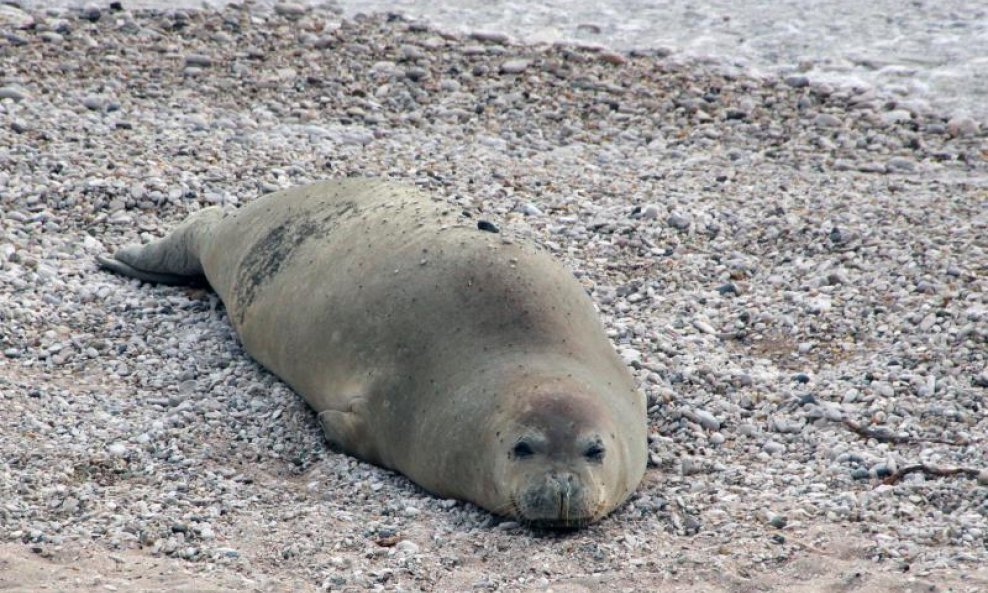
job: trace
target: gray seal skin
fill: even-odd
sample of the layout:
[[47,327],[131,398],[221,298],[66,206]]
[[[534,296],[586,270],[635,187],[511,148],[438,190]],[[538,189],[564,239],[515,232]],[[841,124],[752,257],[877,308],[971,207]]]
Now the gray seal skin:
[[584,289],[564,266],[528,243],[483,230],[457,208],[414,188],[368,178],[316,183],[270,194],[229,213],[213,207],[194,214],[164,239],[123,248],[112,257],[98,258],[105,268],[147,281],[184,284],[204,275],[225,304],[230,319],[247,352],[291,386],[316,411],[328,441],[348,454],[402,473],[438,496],[467,500],[493,512],[543,527],[577,527],[599,520],[628,498],[643,478],[647,456],[645,402],[626,366],[615,352]]

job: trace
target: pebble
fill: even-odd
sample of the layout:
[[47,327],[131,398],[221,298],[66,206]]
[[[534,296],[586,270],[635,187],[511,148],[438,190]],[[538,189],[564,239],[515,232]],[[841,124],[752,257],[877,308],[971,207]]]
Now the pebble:
[[886,170],[890,172],[914,172],[916,169],[916,162],[910,159],[901,157],[894,157],[886,162],[885,165]]
[[654,220],[658,218],[659,214],[659,209],[656,205],[652,204],[648,204],[642,209],[641,214],[642,219],[647,220]]
[[92,22],[96,22],[100,20],[102,16],[102,12],[98,5],[92,4],[87,4],[81,9],[80,17],[85,20]]
[[776,441],[770,441],[772,440],[766,442],[763,446],[763,450],[767,453],[771,455],[776,455],[785,452],[786,448],[783,444]]
[[491,43],[495,43],[505,45],[509,43],[510,39],[506,34],[496,32],[478,31],[470,33],[470,38],[479,41]]
[[842,121],[837,117],[828,113],[821,113],[816,116],[813,121],[815,126],[828,128],[839,127],[842,125]]
[[720,429],[721,423],[714,415],[707,411],[702,409],[696,409],[693,413],[698,422],[707,430],[715,431]]
[[212,58],[203,54],[189,54],[185,56],[185,63],[187,66],[207,68],[211,66],[213,62]]
[[509,60],[502,63],[499,70],[503,74],[519,74],[527,70],[531,63],[529,60],[521,59],[516,59],[512,60]]
[[667,218],[667,223],[669,226],[679,230],[685,230],[689,229],[691,223],[690,219],[677,213],[674,213]]
[[288,2],[278,2],[273,6],[276,13],[283,16],[295,18],[303,16],[307,13],[308,10],[306,6],[298,3]]
[[4,86],[0,88],[0,99],[10,99],[14,101],[22,101],[28,98],[29,96],[26,91],[16,86]]
[[83,105],[88,109],[94,111],[99,111],[103,109],[105,105],[105,101],[103,98],[96,96],[87,96],[82,100]]
[[598,54],[598,58],[602,61],[614,65],[622,65],[627,63],[627,58],[623,55],[619,53],[610,51],[603,51]]
[[16,6],[5,4],[0,4],[0,25],[10,26],[16,29],[26,29],[35,25],[35,21],[32,16],[20,8]]
[[809,79],[805,76],[801,75],[790,75],[784,79],[787,84],[792,87],[797,88],[803,88],[808,87],[810,83]]
[[961,137],[972,136],[978,133],[980,126],[975,120],[969,117],[954,117],[947,122],[947,132],[954,137]]

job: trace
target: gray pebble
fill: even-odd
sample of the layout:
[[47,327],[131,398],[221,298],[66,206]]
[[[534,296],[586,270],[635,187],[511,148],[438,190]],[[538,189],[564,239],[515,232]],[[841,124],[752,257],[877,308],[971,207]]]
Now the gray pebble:
[[103,98],[96,96],[87,96],[82,100],[83,105],[88,109],[94,111],[98,111],[102,110],[105,104],[105,100]]
[[821,113],[816,116],[813,121],[814,125],[821,127],[831,128],[832,127],[839,127],[843,124],[840,119],[833,115],[828,113]]
[[29,97],[26,91],[16,86],[5,86],[0,88],[0,99],[10,99],[14,101],[21,101]]
[[707,411],[702,409],[695,409],[693,414],[697,421],[707,430],[715,431],[720,429],[721,423],[714,415]]
[[763,446],[763,450],[767,453],[772,455],[776,455],[785,452],[786,448],[783,444],[776,441],[768,440]]
[[790,75],[784,79],[786,84],[792,87],[797,88],[803,88],[808,87],[810,83],[808,77],[801,75]]
[[308,8],[302,4],[291,2],[279,2],[275,4],[274,9],[277,14],[288,17],[299,17],[305,15],[308,10]]
[[894,157],[888,160],[885,165],[886,169],[890,172],[912,172],[916,170],[916,164],[913,160],[901,157]]
[[515,59],[503,62],[500,67],[499,72],[503,74],[519,74],[525,71],[530,66],[530,61],[523,59]]
[[510,39],[506,34],[494,32],[477,31],[470,33],[470,38],[484,42],[497,43],[503,45],[509,43]]
[[189,54],[185,56],[185,63],[187,66],[198,67],[210,67],[213,62],[211,57],[203,54]]
[[667,218],[667,223],[669,226],[679,230],[687,230],[690,226],[690,219],[677,213],[674,213]]

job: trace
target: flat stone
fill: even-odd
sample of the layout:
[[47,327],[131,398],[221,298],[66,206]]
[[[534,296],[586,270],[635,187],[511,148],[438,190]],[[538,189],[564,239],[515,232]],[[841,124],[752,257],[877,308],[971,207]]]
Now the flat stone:
[[509,60],[501,64],[499,71],[503,74],[519,74],[525,71],[530,66],[530,61],[523,59],[517,59],[513,60]]
[[598,59],[606,63],[617,65],[622,65],[627,62],[627,58],[623,55],[619,53],[610,51],[603,51],[598,54]]
[[821,113],[816,116],[813,121],[813,124],[819,127],[839,127],[842,125],[842,121],[834,115],[826,113]]
[[803,88],[808,87],[810,83],[808,77],[801,75],[791,75],[784,79],[785,83],[790,86],[796,88]]
[[916,170],[916,162],[907,158],[901,157],[893,157],[887,161],[885,165],[888,172],[912,172]]
[[185,57],[185,62],[186,66],[201,67],[210,67],[213,62],[211,57],[201,54],[190,54]]
[[279,15],[289,17],[294,17],[296,18],[305,15],[309,8],[301,4],[290,2],[279,2],[274,5],[274,11]]
[[494,32],[477,31],[470,34],[470,38],[476,40],[484,42],[504,44],[509,44],[510,39],[506,34]]
[[30,96],[26,91],[16,86],[5,86],[0,88],[0,99],[11,99],[15,101],[22,101]]

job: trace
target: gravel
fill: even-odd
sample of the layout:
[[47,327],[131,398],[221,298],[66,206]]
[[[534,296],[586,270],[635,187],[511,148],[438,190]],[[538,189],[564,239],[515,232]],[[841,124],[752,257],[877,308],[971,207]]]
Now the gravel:
[[[675,56],[626,55],[573,45],[518,46],[500,34],[453,35],[392,15],[344,20],[331,10],[284,4],[275,12],[231,7],[214,11],[5,11],[11,34],[26,41],[0,47],[0,397],[0,541],[46,559],[66,552],[163,558],[206,579],[244,578],[241,590],[276,590],[276,583],[299,583],[299,590],[597,590],[663,590],[688,574],[694,582],[770,580],[799,555],[829,567],[819,582],[853,566],[875,584],[902,577],[977,589],[988,583],[988,415],[984,404],[988,374],[988,138],[976,123],[916,110],[869,90],[722,73]],[[632,501],[601,524],[567,535],[538,534],[465,504],[431,497],[402,477],[326,449],[314,416],[295,394],[243,354],[216,296],[204,289],[149,286],[98,271],[92,258],[129,242],[150,240],[203,206],[241,204],[276,188],[347,175],[379,175],[422,186],[480,214],[477,220],[534,240],[566,262],[596,302],[609,334],[649,400],[651,468]],[[915,466],[973,469],[974,474],[896,473]]]

